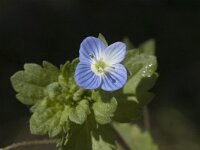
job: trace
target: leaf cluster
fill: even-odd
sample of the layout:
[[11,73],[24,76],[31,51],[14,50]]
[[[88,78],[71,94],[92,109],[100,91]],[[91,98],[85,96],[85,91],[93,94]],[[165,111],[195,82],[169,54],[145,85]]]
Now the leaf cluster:
[[[110,124],[113,121],[127,123],[135,119],[139,116],[141,108],[145,105],[153,98],[153,94],[149,91],[154,84],[158,76],[156,72],[157,66],[156,58],[154,55],[154,47],[155,43],[152,39],[143,44],[138,48],[133,48],[133,46],[128,39],[124,39],[129,49],[123,62],[122,62],[128,72],[128,78],[127,82],[122,89],[114,92],[107,92],[100,90],[93,90],[91,91],[83,89],[77,86],[74,80],[74,74],[76,66],[79,60],[75,59],[71,62],[67,61],[65,64],[60,66],[59,68],[48,62],[45,60],[41,66],[33,63],[28,63],[24,65],[24,69],[15,73],[11,78],[12,86],[17,93],[16,96],[19,101],[26,105],[31,105],[30,111],[33,113],[30,119],[30,129],[32,134],[37,134],[42,135],[47,134],[51,137],[56,137],[60,139],[58,145],[64,150],[72,149],[75,150],[116,150],[115,137]],[[107,42],[101,33],[98,37],[108,46]]]

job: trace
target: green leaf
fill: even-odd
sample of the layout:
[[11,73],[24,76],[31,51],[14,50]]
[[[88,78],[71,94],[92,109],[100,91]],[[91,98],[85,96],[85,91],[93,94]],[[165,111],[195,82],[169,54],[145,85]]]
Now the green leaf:
[[70,131],[68,136],[68,140],[66,144],[62,146],[62,150],[116,150],[115,139],[115,137],[113,131],[109,125],[97,125],[92,115],[90,117],[84,124],[80,125],[73,125],[73,126]]
[[74,101],[78,101],[82,99],[82,96],[88,92],[88,91],[82,88],[78,89],[73,95],[73,99]]
[[101,126],[101,124],[98,128],[98,129],[92,131],[92,150],[116,150],[116,142],[115,144],[116,139],[115,135],[111,126],[109,125],[105,125]]
[[114,119],[115,120],[119,122],[128,122],[139,117],[141,108],[149,102],[154,96],[149,90],[152,88],[158,76],[155,72],[157,68],[157,64],[156,57],[151,55],[144,54],[140,54],[138,50],[139,49],[128,50],[127,52],[125,60],[123,62],[128,71],[129,75],[127,82],[122,89],[119,90],[114,92],[114,95],[117,100],[118,104],[118,106],[115,114]]
[[70,61],[66,61],[65,64],[60,66],[61,73],[65,79],[69,79],[67,78],[72,76],[70,76],[71,73],[69,71],[70,65]]
[[120,96],[116,96],[117,100],[118,106],[116,110],[115,114],[113,118],[113,120],[116,120],[114,121],[125,123],[133,121],[135,119],[139,118],[141,113],[140,109],[141,109],[138,104],[139,103],[135,103],[137,102],[130,100],[126,100],[130,97],[126,96],[124,96],[118,95]]
[[135,49],[128,50],[126,53],[126,55],[122,63],[126,62],[126,63],[130,65],[131,64],[127,63],[127,62],[131,61],[129,60],[136,56],[139,55],[139,48],[133,48]]
[[135,47],[128,37],[124,37],[124,39],[123,40],[126,45],[127,50],[130,50],[135,48]]
[[64,146],[63,144],[61,148],[63,150],[92,150],[92,145],[90,131],[88,130],[90,130],[89,126],[85,125],[87,124],[85,123],[82,125],[73,125],[71,128],[69,133],[68,134],[67,141]]
[[[120,124],[116,123],[115,126],[116,130],[118,131],[122,138],[123,138],[130,148],[132,150],[158,150],[158,146],[156,144],[155,145],[151,136],[147,131],[143,132],[141,130],[137,125],[129,124]],[[123,150],[118,143],[118,147],[117,150]]]
[[152,75],[152,73],[154,73],[157,68],[157,61],[155,56],[144,54],[140,54],[136,53],[137,49],[133,49],[135,50],[131,50],[127,52],[126,57],[122,63],[123,63],[128,70],[131,75],[135,75],[139,70],[143,70],[141,72],[141,76],[143,77],[147,77]]
[[70,108],[69,113],[69,119],[73,122],[79,124],[83,124],[86,119],[87,119],[87,115],[91,114],[90,113],[89,103],[88,100],[81,100],[75,108],[73,107]]
[[64,78],[68,80],[71,80],[73,77],[75,70],[77,63],[78,65],[79,60],[80,59],[76,58],[70,63],[68,60],[62,67],[61,65],[61,72]]
[[71,90],[68,92],[73,93],[76,89],[77,91],[77,87],[76,84],[74,80],[74,76],[76,65],[77,65],[79,61],[77,57],[76,59],[75,59],[70,63],[68,60],[63,66],[62,64],[60,68],[61,72],[61,75],[59,77],[59,82],[61,85],[65,87],[69,90]]
[[45,134],[49,134],[50,137],[53,137],[59,134],[64,130],[67,131],[69,128],[69,124],[68,120],[69,114],[69,106],[65,106],[55,101],[52,101],[48,99],[44,99],[44,100],[39,102],[35,105],[32,108],[33,114],[31,117],[30,121],[30,125],[31,133],[34,134],[44,135]]
[[96,121],[100,124],[106,124],[110,122],[111,122],[111,118],[113,117],[117,107],[117,102],[115,98],[111,93],[102,91],[93,91],[93,95],[92,98],[97,102],[94,102],[92,107],[93,109]]
[[153,73],[151,77],[143,78],[138,85],[136,93],[137,93],[137,98],[139,101],[140,106],[143,106],[147,104],[154,98],[154,94],[151,92],[148,91],[154,86],[154,85],[157,80],[158,76],[158,74],[157,73]]
[[111,119],[114,115],[114,113],[117,107],[117,102],[115,98],[113,97],[110,101],[110,103],[100,102],[96,102],[93,104],[93,108],[95,116],[96,121],[100,124],[106,124],[111,122]]
[[40,66],[36,64],[25,64],[24,67],[25,70],[16,72],[11,78],[12,85],[15,91],[19,93],[15,96],[23,103],[29,105],[35,104],[38,101],[44,98],[45,96],[45,87],[49,84],[58,80],[59,70],[53,65],[52,64],[45,61],[43,63],[43,67]]
[[147,78],[151,78],[155,71],[156,71],[157,67],[157,65],[156,58],[153,56],[142,54],[141,54],[124,61],[123,63],[128,70],[130,74],[129,78],[127,82],[123,88],[123,93],[126,94],[132,94],[136,95],[138,93],[136,93],[138,85],[141,81],[142,79]]
[[105,45],[108,46],[108,44],[104,36],[100,33],[99,32],[98,38],[102,40]]
[[154,55],[155,53],[156,46],[155,41],[154,39],[150,39],[142,43],[139,47],[141,53],[144,53],[150,55]]
[[47,96],[52,100],[60,100],[64,99],[60,97],[62,88],[58,82],[54,82],[50,84],[46,87],[45,91]]

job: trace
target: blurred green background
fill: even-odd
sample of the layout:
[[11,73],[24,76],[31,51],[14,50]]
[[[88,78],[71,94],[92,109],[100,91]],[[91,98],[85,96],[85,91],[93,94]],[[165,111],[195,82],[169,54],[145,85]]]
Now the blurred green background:
[[[41,64],[42,60],[46,60],[51,62],[56,65],[62,64],[67,60],[71,60],[78,56],[79,45],[85,37],[90,35],[97,36],[100,31],[107,39],[110,43],[123,39],[124,36],[128,36],[133,43],[137,46],[144,41],[153,37],[156,41],[156,52],[159,66],[158,71],[160,75],[156,85],[152,90],[156,95],[155,99],[151,102],[149,106],[151,126],[151,131],[155,141],[159,146],[160,150],[200,150],[200,144],[200,80],[199,76],[200,72],[200,50],[199,46],[200,40],[200,0],[27,0],[0,0],[0,90],[0,148],[13,142],[20,141],[27,139],[43,138],[44,137],[31,136],[29,132],[28,121],[30,114],[27,107],[16,100],[15,93],[12,88],[9,79],[12,74],[21,69],[25,62],[33,62]],[[36,146],[35,149],[40,149]]]

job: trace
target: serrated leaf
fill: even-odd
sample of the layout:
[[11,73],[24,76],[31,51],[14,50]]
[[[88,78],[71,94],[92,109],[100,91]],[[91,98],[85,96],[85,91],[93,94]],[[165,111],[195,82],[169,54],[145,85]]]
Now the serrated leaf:
[[67,131],[69,128],[68,126],[69,106],[64,106],[61,104],[55,101],[47,100],[49,99],[44,99],[44,100],[37,103],[37,107],[35,107],[32,109],[33,113],[30,120],[30,125],[31,133],[34,134],[44,135],[45,134],[49,134],[50,137],[53,137],[59,134],[63,129],[64,127]]
[[[123,138],[130,148],[130,150],[158,150],[158,146],[156,144],[155,145],[151,136],[147,131],[143,132],[141,130],[137,125],[129,124],[122,124],[116,123],[115,126],[116,130],[118,131],[122,138]],[[123,150],[118,143],[118,147],[117,150]]]
[[70,90],[69,92],[74,92],[77,88],[76,84],[74,80],[74,76],[76,65],[77,65],[79,61],[77,57],[76,59],[74,59],[71,63],[68,61],[63,65],[62,65],[60,69],[61,71],[61,75],[59,77],[59,83],[63,86],[64,86]]
[[154,55],[155,54],[156,44],[154,39],[150,39],[142,43],[139,47],[141,53],[144,53],[150,55]]
[[56,67],[49,63],[45,61],[43,63],[43,67],[40,66],[36,64],[25,64],[24,67],[25,70],[16,72],[11,78],[12,85],[15,91],[19,93],[17,95],[16,97],[23,103],[29,105],[35,104],[38,101],[44,98],[45,94],[45,92],[44,90],[47,85],[53,82],[57,81],[58,77],[59,71]]
[[110,102],[110,103],[99,102],[95,102],[93,105],[93,108],[95,116],[96,121],[100,124],[106,124],[111,122],[111,119],[114,115],[114,113],[117,107],[117,102],[115,98],[113,96],[113,98]]
[[65,64],[60,67],[61,72],[63,76],[67,79],[69,76],[70,78],[70,72],[69,71],[70,65],[70,61],[66,61]]
[[78,101],[81,100],[82,96],[86,93],[88,92],[88,91],[82,88],[78,89],[73,95],[73,99],[74,101]]
[[108,46],[108,44],[104,36],[102,35],[104,34],[99,33],[98,38],[102,40],[105,45]]
[[46,87],[46,90],[45,88],[46,93],[51,100],[53,100],[57,99],[58,96],[60,96],[62,88],[61,87],[59,83],[58,82],[54,82],[50,84]]
[[67,79],[71,79],[72,78],[74,74],[75,68],[79,61],[78,58],[76,58],[70,63],[68,60],[61,68],[61,72],[64,78]]
[[81,100],[75,108],[73,107],[70,108],[69,113],[69,119],[73,122],[79,124],[83,124],[84,122],[87,118],[87,117],[90,113],[89,103],[88,100]]
[[92,107],[93,109],[96,121],[100,124],[106,124],[110,122],[111,122],[111,118],[113,117],[117,107],[117,102],[115,98],[111,93],[102,91],[93,91],[93,98],[96,102],[94,103]]

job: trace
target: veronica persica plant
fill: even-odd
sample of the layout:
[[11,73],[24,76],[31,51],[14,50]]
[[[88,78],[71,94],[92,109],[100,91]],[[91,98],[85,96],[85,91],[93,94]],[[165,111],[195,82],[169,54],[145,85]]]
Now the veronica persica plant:
[[77,65],[75,73],[75,80],[78,85],[86,89],[95,89],[100,88],[106,91],[113,91],[118,89],[122,87],[125,83],[127,79],[127,72],[124,66],[120,63],[125,57],[126,50],[126,46],[125,44],[121,42],[117,42],[107,46],[98,38],[92,37],[86,37],[81,44],[79,52],[79,57],[80,63]]
[[[149,102],[153,98],[153,94],[149,90],[154,84],[158,75],[156,74],[157,62],[154,53],[154,44],[152,40],[142,45],[138,48],[133,48],[131,42],[118,42],[108,45],[104,37],[100,34],[98,38],[94,37],[86,37],[80,45],[79,54],[79,58],[74,59],[72,62],[67,61],[64,65],[57,67],[46,61],[41,65],[30,63],[24,65],[24,69],[15,73],[11,78],[12,85],[17,93],[16,96],[19,101],[26,105],[31,105],[30,110],[32,114],[30,121],[30,129],[32,134],[43,135],[48,134],[50,138],[54,138],[58,139],[58,145],[61,150],[120,150],[116,143],[117,139],[112,125],[114,120],[115,125],[119,123],[130,123],[133,119],[138,118],[141,108]],[[123,130],[130,130],[132,126],[123,127],[119,126],[119,131],[126,141],[126,137]],[[128,143],[131,150],[132,144],[129,140],[125,142]],[[144,150],[144,148],[140,148],[135,150]],[[127,137],[132,137],[131,134]],[[128,50],[126,52],[126,46]],[[150,148],[151,146],[146,146]]]

